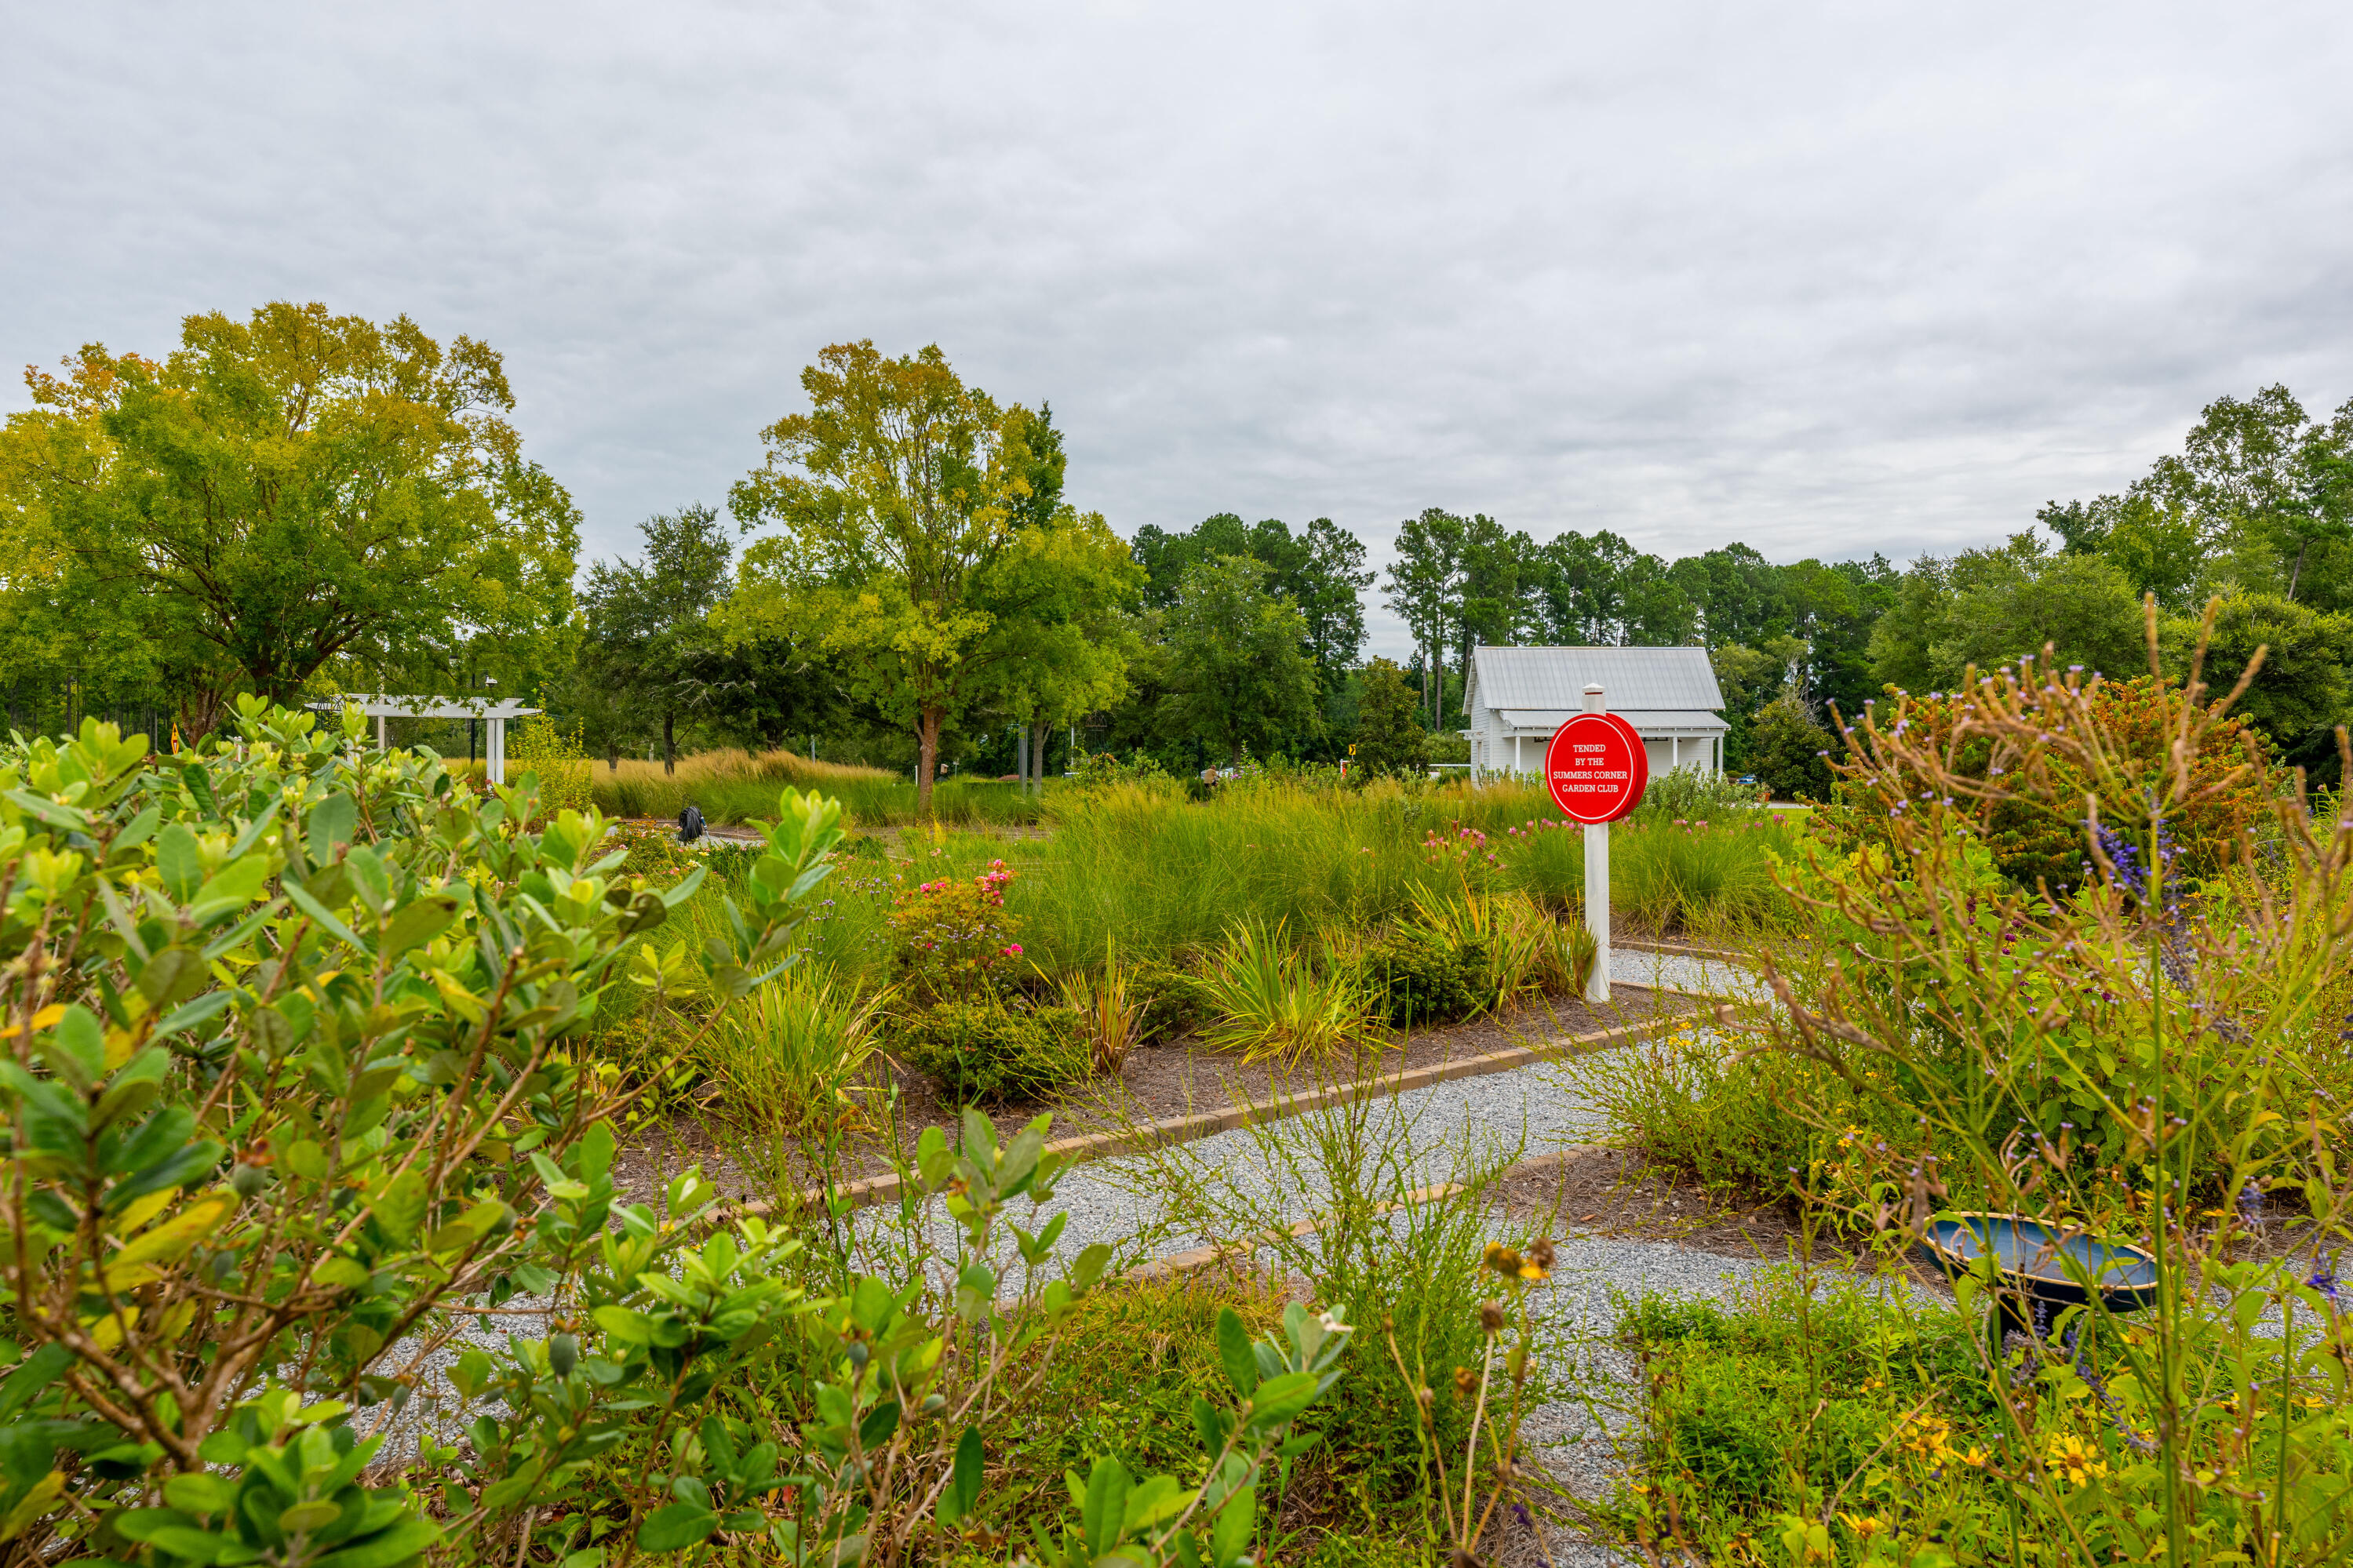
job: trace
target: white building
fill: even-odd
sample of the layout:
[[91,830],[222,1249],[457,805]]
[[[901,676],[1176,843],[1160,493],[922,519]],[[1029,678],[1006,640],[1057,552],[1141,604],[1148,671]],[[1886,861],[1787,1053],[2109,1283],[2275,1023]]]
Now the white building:
[[1653,776],[1684,765],[1720,773],[1726,722],[1719,714],[1724,702],[1706,652],[1702,647],[1474,647],[1464,702],[1472,727],[1462,732],[1470,742],[1472,777],[1491,773],[1534,774],[1542,771],[1545,746],[1562,722],[1584,709],[1587,684],[1601,685],[1607,710],[1624,718],[1642,738]]

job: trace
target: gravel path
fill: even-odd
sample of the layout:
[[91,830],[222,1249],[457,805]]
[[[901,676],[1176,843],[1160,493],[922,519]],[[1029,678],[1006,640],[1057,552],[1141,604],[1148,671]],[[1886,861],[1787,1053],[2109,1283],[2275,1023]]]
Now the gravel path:
[[[1599,1114],[1541,1067],[1444,1083],[1363,1104],[1352,1116],[1329,1113],[1231,1131],[1141,1155],[1077,1165],[1063,1173],[1048,1211],[1010,1215],[1027,1226],[1060,1213],[1067,1218],[1053,1252],[1064,1262],[1098,1241],[1114,1247],[1119,1268],[1131,1268],[1310,1216],[1329,1204],[1333,1164],[1358,1166],[1362,1188],[1379,1194],[1426,1188],[1604,1137]],[[1599,1345],[1614,1326],[1610,1290],[1722,1296],[1756,1270],[1757,1264],[1683,1247],[1573,1235],[1560,1242],[1556,1279],[1539,1294],[1543,1331],[1560,1354],[1574,1356],[1597,1382],[1594,1401],[1544,1406],[1527,1430],[1562,1482],[1579,1496],[1600,1496],[1613,1469],[1607,1413],[1627,1375],[1620,1356]],[[913,1253],[930,1252],[934,1277],[945,1280],[941,1253],[953,1259],[957,1228],[935,1205],[908,1235],[894,1209],[862,1209],[849,1221],[852,1245],[865,1267],[895,1273]],[[1611,965],[1612,980],[1722,994],[1746,978],[1726,964],[1681,955],[1617,950]],[[541,1318],[518,1315],[473,1330],[433,1359],[431,1372],[443,1373],[468,1343],[495,1344],[510,1334],[534,1340],[547,1331]],[[1556,1539],[1553,1561],[1563,1565],[1616,1561],[1592,1546]],[[400,1448],[420,1423],[436,1424],[437,1398],[413,1401],[391,1447]],[[997,1259],[1001,1278],[1015,1285],[1018,1264],[1008,1238]]]

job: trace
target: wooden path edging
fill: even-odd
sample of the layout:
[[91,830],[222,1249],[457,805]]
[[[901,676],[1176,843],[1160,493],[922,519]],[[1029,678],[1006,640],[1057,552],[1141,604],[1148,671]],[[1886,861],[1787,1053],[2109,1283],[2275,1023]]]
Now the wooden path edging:
[[[1450,1081],[1508,1071],[1571,1055],[1584,1055],[1647,1038],[1687,1019],[1690,1015],[1678,1011],[1532,1047],[1516,1047],[1293,1095],[1281,1095],[1225,1108],[1048,1142],[1041,1152],[1072,1163],[1195,1141],[1249,1125],[1294,1118],[1364,1095],[1393,1096]],[[852,1210],[899,1200],[902,1178],[895,1171],[843,1184],[831,1192],[831,1201],[844,1201]],[[762,1201],[728,1207],[727,1217],[746,1217],[773,1212],[775,1205]],[[1662,995],[1686,995],[1678,988],[1613,980],[1612,985]],[[798,1199],[807,1209],[823,1210],[829,1199],[825,1188],[803,1189]]]

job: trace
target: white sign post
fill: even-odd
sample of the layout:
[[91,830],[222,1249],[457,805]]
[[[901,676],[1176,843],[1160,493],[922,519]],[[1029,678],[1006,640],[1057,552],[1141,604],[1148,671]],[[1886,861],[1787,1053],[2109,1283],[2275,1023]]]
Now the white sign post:
[[[1584,826],[1584,903],[1587,926],[1594,943],[1594,958],[1584,993],[1586,1002],[1598,1004],[1609,1002],[1610,942],[1609,869],[1609,824],[1603,821]],[[1603,688],[1599,684],[1588,684],[1584,690],[1586,712],[1596,714],[1607,713]]]

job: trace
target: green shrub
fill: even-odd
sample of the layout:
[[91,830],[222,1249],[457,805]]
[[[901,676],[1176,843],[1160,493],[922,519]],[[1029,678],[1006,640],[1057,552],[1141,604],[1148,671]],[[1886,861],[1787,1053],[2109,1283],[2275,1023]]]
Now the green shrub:
[[957,1103],[1038,1100],[1087,1079],[1091,1065],[1075,1011],[1066,1007],[1010,1008],[998,999],[944,1001],[897,1019],[890,1030],[892,1047],[913,1066],[933,1079],[948,1099]]
[[1761,785],[1741,784],[1734,774],[1687,765],[1651,777],[1641,802],[1627,820],[1644,824],[1701,821],[1720,822],[1752,815],[1763,805],[1767,791]]
[[1355,968],[1361,985],[1387,1023],[1401,1028],[1460,1018],[1477,1011],[1486,994],[1489,955],[1483,944],[1452,945],[1440,934],[1419,925],[1399,926],[1368,947],[1356,960]]
[[[236,742],[148,765],[146,740],[93,721],[64,744],[42,739],[0,756],[0,1016],[22,1019],[0,1079],[10,1179],[0,1189],[12,1371],[0,1404],[0,1515],[19,1555],[112,1553],[151,1564],[313,1559],[331,1546],[388,1568],[440,1540],[454,1561],[505,1528],[522,1504],[578,1497],[578,1466],[546,1459],[642,1391],[646,1361],[613,1345],[598,1381],[547,1426],[518,1415],[512,1445],[478,1436],[470,1476],[482,1498],[431,1521],[405,1486],[364,1495],[354,1484],[384,1443],[348,1426],[352,1407],[407,1400],[424,1342],[455,1332],[451,1308],[560,1286],[636,1323],[677,1306],[697,1327],[660,1328],[665,1346],[699,1345],[713,1377],[734,1364],[700,1300],[660,1304],[641,1282],[683,1266],[689,1232],[618,1201],[610,1170],[629,1095],[571,1046],[598,993],[653,953],[642,938],[696,889],[691,880],[660,891],[628,876],[594,813],[541,813],[533,776],[484,799],[427,754],[374,752],[355,708],[334,725],[243,698]],[[838,828],[831,803],[786,791],[778,826],[708,972],[713,994],[738,997],[768,977],[818,885]],[[771,1281],[730,1300],[727,1338],[776,1328],[784,1289]],[[670,1184],[672,1221],[709,1200],[710,1187],[692,1173]],[[734,1264],[767,1248],[764,1234],[712,1240]]]
[[1165,1041],[1198,1029],[1203,1017],[1200,995],[1194,975],[1176,964],[1145,961],[1134,963],[1128,976],[1129,992],[1138,1011],[1137,1037],[1140,1041],[1151,1043]]
[[944,876],[898,893],[890,918],[894,971],[902,988],[918,1002],[992,997],[1004,991],[1024,950],[1014,939],[1019,921],[1005,910],[1005,890],[1016,874],[999,858],[970,879]]

